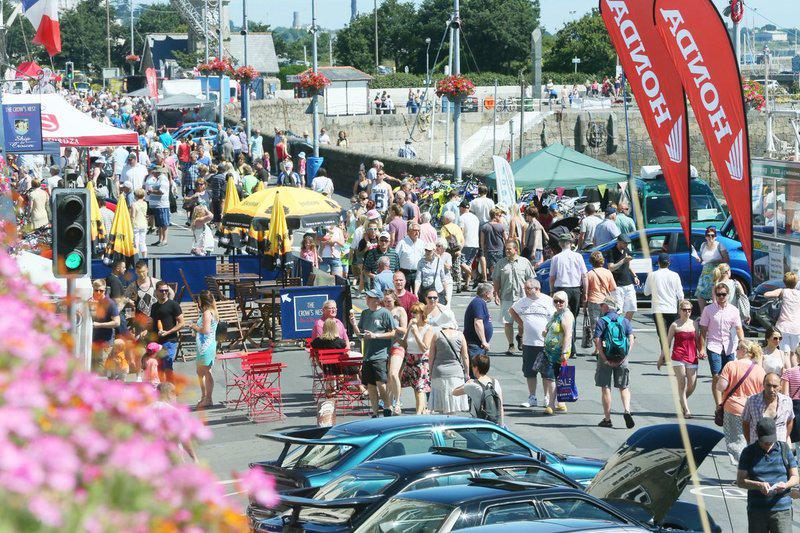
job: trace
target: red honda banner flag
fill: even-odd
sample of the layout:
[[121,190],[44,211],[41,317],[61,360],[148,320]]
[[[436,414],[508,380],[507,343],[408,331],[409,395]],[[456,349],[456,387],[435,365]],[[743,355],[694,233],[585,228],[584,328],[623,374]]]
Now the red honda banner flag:
[[687,113],[683,87],[670,57],[665,50],[653,22],[653,0],[600,0],[600,11],[611,38],[650,137],[663,174],[673,200],[678,219],[689,243],[691,223],[690,217],[688,133]]
[[720,15],[710,0],[655,0],[653,13],[657,30],[676,68],[691,104],[720,183],[746,256],[752,265],[752,215],[749,140],[740,74],[728,33]]
[[145,72],[147,86],[151,97],[158,101],[158,96],[157,75],[154,68],[148,68]]

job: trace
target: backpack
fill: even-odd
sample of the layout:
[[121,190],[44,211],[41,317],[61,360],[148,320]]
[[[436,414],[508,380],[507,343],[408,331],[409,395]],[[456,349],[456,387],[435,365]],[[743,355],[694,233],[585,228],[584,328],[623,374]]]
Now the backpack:
[[618,316],[613,320],[606,316],[600,318],[606,323],[605,331],[603,337],[603,344],[606,358],[610,360],[619,360],[623,359],[628,355],[629,347],[629,340],[626,334],[623,319]]
[[477,379],[475,381],[482,389],[481,397],[479,405],[475,409],[475,417],[495,423],[499,423],[500,419],[500,412],[501,400],[494,386],[494,379],[485,385]]

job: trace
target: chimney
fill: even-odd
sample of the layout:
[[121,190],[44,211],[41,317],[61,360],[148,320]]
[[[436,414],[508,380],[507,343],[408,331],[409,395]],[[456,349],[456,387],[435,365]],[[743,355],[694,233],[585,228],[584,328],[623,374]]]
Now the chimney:
[[356,18],[357,14],[357,0],[351,0],[351,16],[350,20],[351,22]]
[[300,21],[299,12],[294,10],[293,15],[293,23],[292,25],[293,29],[299,29],[301,28]]

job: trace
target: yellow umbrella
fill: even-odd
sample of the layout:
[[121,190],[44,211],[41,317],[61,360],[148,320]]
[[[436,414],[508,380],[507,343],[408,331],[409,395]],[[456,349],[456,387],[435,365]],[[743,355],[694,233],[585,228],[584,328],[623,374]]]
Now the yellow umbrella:
[[225,215],[228,211],[234,207],[239,205],[240,199],[235,184],[233,177],[227,179],[226,190],[224,201],[222,207],[222,215]]
[[86,187],[90,194],[90,209],[91,231],[91,239],[96,243],[99,241],[104,241],[106,237],[104,225],[100,211],[100,207],[98,202],[93,184],[90,180],[86,186]]
[[275,194],[267,238],[268,245],[265,251],[266,255],[283,255],[290,252],[292,248],[291,238],[289,234],[286,216],[280,194]]
[[254,194],[256,192],[263,191],[265,187],[264,188],[264,183],[263,181],[259,181],[253,190]]
[[118,255],[128,258],[133,258],[137,251],[133,243],[133,233],[132,222],[124,195],[120,195],[110,232],[109,241],[109,245],[106,250],[107,257],[114,258]]

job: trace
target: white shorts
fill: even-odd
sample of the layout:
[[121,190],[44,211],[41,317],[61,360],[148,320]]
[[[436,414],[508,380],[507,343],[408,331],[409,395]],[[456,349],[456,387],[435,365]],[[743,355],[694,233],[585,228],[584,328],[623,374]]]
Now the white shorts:
[[502,320],[503,324],[512,324],[514,321],[510,314],[510,310],[514,303],[513,301],[509,301],[501,300],[501,310]]
[[616,290],[612,294],[617,303],[618,311],[621,313],[633,312],[637,311],[637,300],[634,285],[628,285],[626,286],[618,286]]
[[683,361],[678,361],[673,359],[671,362],[673,366],[680,366],[684,367],[688,369],[696,369],[700,366],[697,364],[693,364],[687,363]]
[[785,333],[781,332],[782,338],[779,345],[779,348],[784,351],[794,352],[800,343],[800,334],[793,334]]

